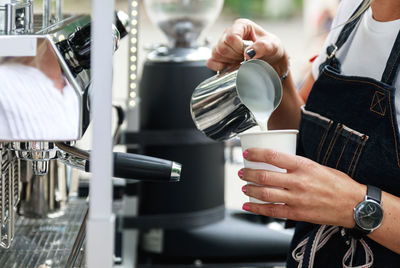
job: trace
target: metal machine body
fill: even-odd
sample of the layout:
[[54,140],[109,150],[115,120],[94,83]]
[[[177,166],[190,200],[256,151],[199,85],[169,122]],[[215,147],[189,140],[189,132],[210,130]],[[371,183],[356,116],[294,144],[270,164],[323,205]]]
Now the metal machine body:
[[[10,249],[15,235],[15,228],[20,228],[16,223],[18,218],[17,211],[27,217],[44,218],[61,216],[67,205],[68,196],[67,175],[65,165],[56,163],[58,148],[54,145],[54,141],[61,140],[56,137],[46,141],[43,137],[38,136],[33,140],[24,140],[16,137],[9,136],[0,138],[0,162],[1,166],[0,173],[0,248]],[[56,63],[53,67],[61,69],[67,80],[71,85],[80,103],[78,108],[79,120],[70,128],[76,128],[75,135],[66,140],[78,140],[83,134],[88,124],[88,109],[85,96],[90,80],[87,71],[83,69],[81,73],[72,73],[69,65],[73,55],[67,55],[58,49],[58,44],[62,39],[70,36],[80,28],[90,23],[90,17],[83,15],[69,17],[65,19],[58,15],[54,16],[49,13],[49,0],[43,1],[44,8],[48,11],[45,15],[33,15],[33,0],[7,1],[4,5],[0,5],[0,42],[2,49],[0,53],[0,65],[4,66],[11,62],[22,64],[24,58],[39,62]],[[0,253],[3,260],[8,256],[5,250]],[[2,267],[6,267],[13,262],[9,261],[6,265],[2,260]],[[62,13],[60,5],[57,13]],[[65,170],[60,173],[60,168]],[[36,113],[33,109],[30,113]]]
[[[60,70],[66,82],[72,89],[78,104],[74,108],[79,118],[69,126],[76,134],[69,136],[22,136],[0,136],[0,267],[18,267],[35,265],[57,267],[75,267],[76,262],[80,262],[79,267],[85,267],[81,251],[85,238],[85,232],[89,232],[90,241],[95,240],[91,234],[105,226],[97,226],[102,220],[97,219],[97,206],[92,206],[93,210],[89,214],[86,200],[71,198],[71,168],[75,168],[88,172],[101,172],[102,168],[114,163],[113,173],[105,177],[107,183],[112,186],[111,176],[131,179],[170,182],[180,181],[181,164],[172,161],[140,155],[110,152],[111,162],[98,166],[99,153],[97,147],[90,153],[73,146],[76,140],[82,138],[90,122],[90,106],[98,96],[92,87],[104,88],[99,72],[91,64],[99,61],[93,61],[92,48],[92,32],[97,32],[96,39],[99,35],[99,27],[91,25],[91,18],[87,15],[64,16],[62,12],[62,0],[43,0],[43,14],[33,16],[33,0],[15,1],[1,0],[0,5],[0,65],[5,71],[10,64],[32,66],[42,71],[36,63],[40,63],[54,70]],[[122,15],[119,11],[116,15],[116,27],[110,28],[110,38],[104,39],[112,41],[109,52],[117,50],[119,39],[127,33],[127,21],[118,18]],[[113,201],[99,194],[99,189],[104,193],[108,190],[93,184],[91,199],[101,206],[102,201],[111,201],[106,205],[111,208]],[[91,252],[96,252],[90,247],[88,258],[88,266],[92,265],[100,258],[93,258]],[[51,14],[51,6],[56,3],[56,14]],[[56,243],[68,244],[68,248],[57,247]],[[112,212],[109,211],[110,218],[104,219],[112,225]],[[109,236],[110,246],[106,249],[112,249],[113,237]],[[112,251],[110,255],[104,254],[103,257],[111,261]],[[86,219],[92,228],[86,231]],[[33,116],[36,111],[33,107],[29,112]],[[64,238],[75,243],[64,243]],[[42,254],[37,252],[47,252],[46,257]],[[99,45],[93,49],[99,52]],[[112,60],[111,54],[105,58]],[[94,129],[99,129],[98,122]],[[54,261],[50,258],[61,258]],[[100,214],[106,214],[104,209]],[[47,243],[41,243],[44,238]],[[61,252],[64,256],[56,255]],[[16,243],[12,243],[15,236]]]

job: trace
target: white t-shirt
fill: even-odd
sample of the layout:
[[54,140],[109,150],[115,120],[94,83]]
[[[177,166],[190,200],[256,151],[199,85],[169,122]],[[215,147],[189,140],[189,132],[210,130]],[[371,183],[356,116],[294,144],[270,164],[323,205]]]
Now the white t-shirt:
[[79,102],[77,94],[72,87],[68,84],[63,88],[62,92],[53,86],[53,81],[37,68],[13,63],[15,64],[0,64],[0,140],[4,140],[8,141],[13,140],[32,140],[37,141],[42,140],[49,141],[76,140],[79,135]]
[[[338,51],[336,55],[341,64],[341,73],[345,75],[353,75],[373,78],[380,81],[386,65],[389,56],[400,28],[400,19],[387,22],[380,22],[375,20],[372,16],[372,11],[370,7],[363,15],[359,23],[342,47]],[[326,47],[332,44],[336,43],[338,36],[343,26],[363,0],[343,0],[340,4],[335,18],[332,23],[332,29],[326,39],[321,53],[314,62],[312,72],[315,80],[319,76],[319,65],[326,60]],[[395,83],[396,90],[395,95],[396,111],[398,124],[400,129],[400,80],[398,74]]]

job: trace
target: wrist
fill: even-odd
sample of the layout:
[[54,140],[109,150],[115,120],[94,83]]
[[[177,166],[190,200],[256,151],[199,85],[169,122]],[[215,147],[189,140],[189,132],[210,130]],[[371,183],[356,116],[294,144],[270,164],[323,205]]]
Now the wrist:
[[383,219],[382,198],[382,193],[381,189],[371,185],[367,185],[366,193],[364,198],[354,209],[354,215],[355,225],[350,233],[353,237],[358,238],[367,235],[371,233],[378,228],[379,228],[382,223]]
[[346,210],[345,224],[343,224],[343,228],[344,227],[351,229],[355,227],[354,210],[357,205],[365,199],[365,197],[367,189],[366,185],[360,184],[358,184],[356,189],[355,187],[353,191],[352,190],[351,198],[347,199],[350,201]]
[[290,70],[290,63],[289,59],[290,59],[286,53],[287,52],[285,52],[281,59],[277,64],[273,65],[274,68],[281,80],[284,81],[289,76]]

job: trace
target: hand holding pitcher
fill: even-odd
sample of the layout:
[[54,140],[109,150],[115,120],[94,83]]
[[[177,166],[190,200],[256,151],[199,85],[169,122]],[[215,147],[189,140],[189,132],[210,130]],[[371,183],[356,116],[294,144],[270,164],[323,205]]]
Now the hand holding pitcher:
[[[212,56],[207,62],[208,67],[216,71],[221,71],[228,67],[234,66],[243,61],[243,56],[247,59],[251,58],[264,60],[270,64],[281,78],[287,73],[289,65],[287,53],[280,39],[274,35],[267,32],[255,23],[247,19],[237,19],[234,24],[223,33],[217,44],[213,49]],[[254,42],[253,44],[246,48],[246,54],[244,50],[243,40],[250,40]]]

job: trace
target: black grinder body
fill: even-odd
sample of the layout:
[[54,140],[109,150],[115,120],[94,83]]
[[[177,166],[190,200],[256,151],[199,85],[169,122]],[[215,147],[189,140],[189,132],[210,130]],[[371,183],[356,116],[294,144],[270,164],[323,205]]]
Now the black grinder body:
[[[224,217],[224,144],[215,142],[208,138],[196,128],[190,114],[190,100],[194,89],[200,82],[216,74],[205,66],[205,61],[165,62],[146,61],[144,65],[140,86],[140,132],[142,133],[141,146],[144,154],[172,160],[181,163],[183,167],[180,182],[172,184],[147,183],[141,183],[140,196],[139,215],[159,215],[161,224],[163,218],[170,223],[174,221],[178,222],[176,228],[187,228],[217,221]],[[203,212],[210,215],[208,222],[204,222]],[[186,223],[179,218],[191,218]]]

